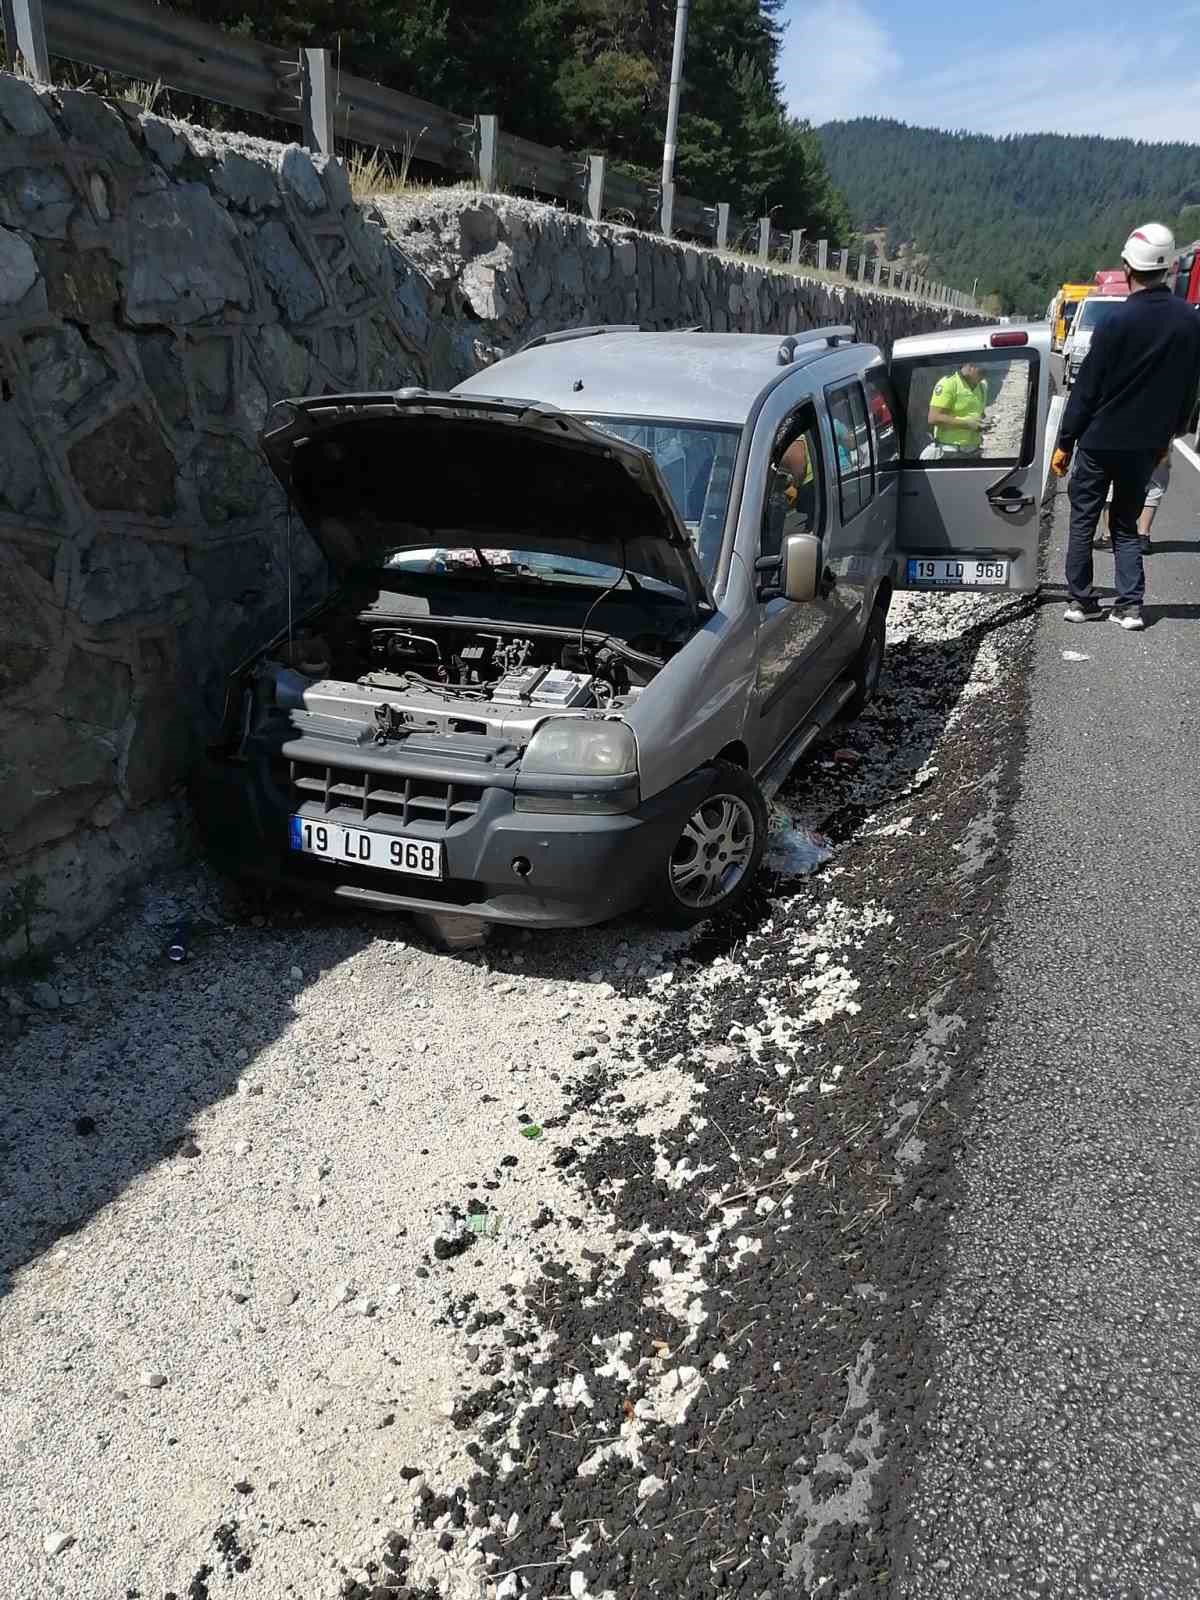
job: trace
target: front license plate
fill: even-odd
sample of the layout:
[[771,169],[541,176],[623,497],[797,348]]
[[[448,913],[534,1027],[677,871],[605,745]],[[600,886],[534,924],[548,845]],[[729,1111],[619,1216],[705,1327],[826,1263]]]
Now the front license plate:
[[365,866],[428,878],[441,879],[444,873],[442,844],[377,831],[348,827],[337,823],[293,816],[289,820],[289,845],[293,851],[313,855],[328,862]]
[[1008,583],[1009,563],[1006,559],[947,558],[931,559],[909,558],[907,565],[907,575],[909,584],[924,584],[936,586],[1002,586]]

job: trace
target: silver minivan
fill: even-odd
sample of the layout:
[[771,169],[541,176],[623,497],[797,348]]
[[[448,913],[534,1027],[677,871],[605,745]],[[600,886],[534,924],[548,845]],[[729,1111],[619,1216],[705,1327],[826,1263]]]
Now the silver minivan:
[[[358,904],[546,927],[593,924],[642,906],[682,927],[736,904],[763,857],[769,795],[823,728],[865,705],[881,672],[889,604],[897,588],[1010,592],[1036,588],[1049,366],[1049,329],[1032,323],[901,339],[888,359],[841,326],[784,337],[583,327],[542,337],[445,394],[416,390],[309,397],[277,406],[262,432],[263,451],[336,575],[337,589],[242,664],[230,678],[225,725],[196,778],[196,807],[213,853],[235,871]],[[958,394],[981,416],[972,447],[939,447],[936,420]]]

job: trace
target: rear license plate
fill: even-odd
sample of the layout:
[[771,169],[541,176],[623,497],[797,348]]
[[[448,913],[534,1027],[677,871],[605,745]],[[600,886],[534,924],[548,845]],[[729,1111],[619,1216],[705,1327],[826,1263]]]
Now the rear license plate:
[[1009,563],[1006,559],[949,558],[929,559],[909,558],[907,565],[908,583],[938,586],[1002,586],[1008,583]]
[[444,874],[443,848],[441,844],[377,831],[348,827],[337,823],[293,816],[289,820],[289,846],[294,851],[312,855],[331,863],[365,866],[428,878],[441,879]]

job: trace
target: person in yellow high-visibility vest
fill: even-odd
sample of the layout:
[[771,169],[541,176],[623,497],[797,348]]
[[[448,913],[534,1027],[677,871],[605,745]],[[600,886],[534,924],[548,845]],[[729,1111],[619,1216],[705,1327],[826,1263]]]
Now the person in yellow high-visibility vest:
[[938,456],[977,456],[980,452],[989,396],[987,383],[979,366],[966,361],[959,369],[940,379],[934,387],[928,413],[928,421]]

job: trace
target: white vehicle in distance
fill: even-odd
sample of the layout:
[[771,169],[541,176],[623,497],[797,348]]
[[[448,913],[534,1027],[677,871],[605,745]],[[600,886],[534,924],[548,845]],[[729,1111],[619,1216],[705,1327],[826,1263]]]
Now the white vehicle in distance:
[[1127,296],[1107,296],[1090,296],[1081,303],[1066,338],[1063,351],[1064,373],[1064,387],[1069,388],[1088,353],[1095,330],[1112,315],[1116,308],[1124,304]]

